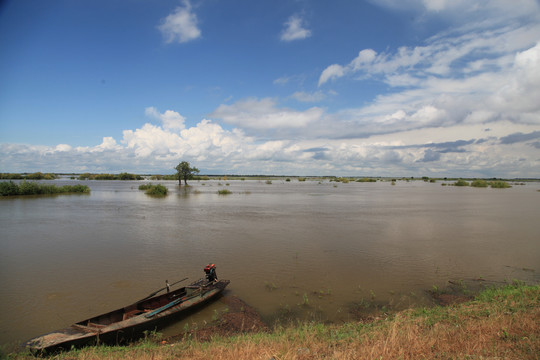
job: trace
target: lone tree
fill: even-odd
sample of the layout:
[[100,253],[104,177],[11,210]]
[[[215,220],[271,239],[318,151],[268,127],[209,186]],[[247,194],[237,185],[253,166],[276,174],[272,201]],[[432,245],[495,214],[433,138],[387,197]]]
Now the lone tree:
[[179,182],[179,186],[181,186],[181,182],[183,178],[186,187],[187,185],[187,179],[192,179],[194,174],[198,174],[200,172],[199,169],[190,166],[189,162],[183,161],[177,165],[175,169],[177,170],[177,175]]

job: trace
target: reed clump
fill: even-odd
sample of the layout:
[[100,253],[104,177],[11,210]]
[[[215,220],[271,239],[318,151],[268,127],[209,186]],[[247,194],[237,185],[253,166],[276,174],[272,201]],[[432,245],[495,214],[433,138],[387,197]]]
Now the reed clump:
[[155,185],[150,183],[148,184],[144,184],[139,186],[139,190],[144,190],[147,195],[158,197],[163,197],[167,195],[168,193],[168,188],[163,185],[159,184]]
[[454,186],[469,186],[469,182],[466,181],[462,179],[457,180],[454,184]]
[[509,182],[504,181],[491,181],[490,184],[491,187],[494,188],[509,188],[512,186],[507,183]]
[[483,188],[488,187],[488,182],[484,180],[478,179],[473,181],[472,181],[470,186],[473,187],[478,187]]
[[59,186],[52,184],[43,184],[31,181],[22,180],[19,184],[12,181],[6,182],[0,182],[0,196],[46,195],[77,193],[85,194],[90,193],[90,188],[86,185],[76,184],[78,185],[69,185]]
[[[357,179],[356,182],[377,182],[377,179],[369,178],[359,178],[361,179]],[[395,181],[394,179],[393,181]]]

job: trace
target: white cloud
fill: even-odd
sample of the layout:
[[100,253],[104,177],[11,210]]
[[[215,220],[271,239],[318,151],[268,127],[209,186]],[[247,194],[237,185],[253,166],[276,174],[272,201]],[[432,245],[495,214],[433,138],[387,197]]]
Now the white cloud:
[[287,84],[291,80],[290,77],[281,77],[274,80],[273,83],[277,85],[283,85]]
[[266,98],[260,100],[253,98],[249,98],[237,102],[231,105],[221,104],[210,116],[221,119],[225,122],[242,128],[262,130],[289,128],[302,128],[306,126],[310,123],[319,120],[323,115],[323,110],[317,107],[313,107],[304,111],[299,111],[283,108],[277,108],[274,99]]
[[166,43],[170,43],[174,42],[183,43],[199,38],[201,36],[201,32],[197,24],[197,16],[192,12],[192,8],[189,0],[183,0],[183,6],[177,6],[173,13],[164,18],[158,28],[162,33],[165,39]]
[[154,107],[148,107],[144,110],[146,115],[152,118],[158,119],[162,122],[165,129],[181,130],[185,128],[185,118],[177,112],[171,110],[167,110],[162,114]]
[[284,29],[281,34],[281,41],[288,41],[299,40],[307,38],[311,36],[311,31],[305,28],[303,19],[297,15],[293,15],[286,21],[284,25]]
[[317,102],[321,101],[325,98],[325,94],[321,91],[317,91],[312,93],[302,92],[304,91],[299,91],[292,94],[291,97],[301,102]]
[[[316,107],[292,109],[278,106],[278,98],[246,98],[229,105],[222,104],[209,115],[228,124],[227,128],[212,120],[203,119],[194,126],[187,127],[184,117],[174,110],[160,111],[154,107],[145,108],[145,114],[154,121],[135,129],[125,129],[121,139],[105,137],[100,145],[77,148],[71,145],[41,146],[18,144],[0,144],[0,170],[16,172],[41,170],[63,172],[73,171],[110,172],[172,172],[172,168],[181,158],[189,161],[207,173],[241,173],[408,176],[412,175],[498,177],[540,177],[540,23],[538,19],[538,3],[530,0],[480,0],[473,3],[462,0],[378,0],[377,4],[393,8],[406,7],[423,15],[457,19],[452,21],[456,26],[428,39],[422,44],[377,52],[372,49],[362,49],[348,62],[328,66],[319,76],[319,85],[329,88],[337,82],[352,79],[361,86],[360,80],[379,81],[393,88],[391,92],[382,93],[369,103],[353,108],[330,111]],[[200,34],[190,3],[186,1],[170,15],[170,27],[187,19],[198,38]],[[286,99],[307,102],[320,101],[333,90],[296,91]],[[307,30],[299,17],[290,17],[283,35],[289,30]],[[182,41],[179,31],[163,32],[168,41]],[[298,82],[293,76],[274,80],[275,85]],[[466,18],[479,18],[475,23],[456,16],[461,13]]]
[[55,151],[62,152],[67,152],[72,150],[72,146],[65,144],[60,144],[55,147]]
[[338,78],[344,76],[346,72],[346,68],[338,64],[334,64],[329,66],[321,73],[318,84],[320,86],[330,80]]

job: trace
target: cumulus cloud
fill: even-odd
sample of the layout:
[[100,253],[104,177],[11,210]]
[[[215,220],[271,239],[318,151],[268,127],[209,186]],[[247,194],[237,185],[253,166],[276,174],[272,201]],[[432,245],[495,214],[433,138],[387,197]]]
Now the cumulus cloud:
[[286,21],[284,25],[284,29],[281,34],[281,41],[287,41],[299,40],[307,38],[311,36],[311,31],[305,28],[304,20],[298,15],[293,15]]
[[[466,0],[373,0],[376,4],[395,9],[405,8],[432,16],[453,16],[462,12],[464,18],[478,16],[478,22],[467,22],[456,15],[458,26],[429,38],[422,44],[377,52],[373,49],[355,49],[349,62],[330,64],[321,72],[318,81],[319,88],[312,91],[297,91],[282,101],[294,100],[305,103],[321,101],[333,91],[327,89],[342,81],[379,81],[393,89],[358,107],[330,111],[319,107],[289,108],[280,105],[280,99],[248,97],[231,104],[221,104],[205,119],[188,128],[182,114],[173,109],[162,111],[148,106],[144,111],[150,122],[136,129],[125,129],[118,141],[109,136],[96,146],[76,147],[72,145],[40,146],[20,144],[0,144],[0,168],[14,172],[43,170],[62,172],[108,172],[112,171],[169,172],[180,159],[190,161],[206,173],[256,173],[309,175],[404,176],[408,175],[494,177],[540,177],[540,22],[538,18],[538,3],[533,0],[494,1],[481,0],[472,5]],[[171,15],[169,24],[191,23],[197,38],[200,34],[190,3],[186,1]],[[290,17],[282,35],[290,29],[308,31],[300,18]],[[170,41],[182,41],[179,30],[163,34]],[[283,77],[273,82],[278,85],[291,84],[295,77]],[[503,19],[502,12],[510,13],[504,26],[493,27]]]
[[163,127],[166,129],[181,130],[185,128],[185,118],[177,112],[171,110],[167,110],[163,113],[159,113],[159,111],[154,107],[147,107],[145,110],[145,114],[149,117],[160,120],[163,124]]
[[248,98],[237,102],[231,105],[222,104],[209,116],[218,118],[229,124],[238,126],[242,128],[263,130],[283,128],[301,128],[306,126],[310,123],[319,120],[323,115],[324,111],[317,107],[313,107],[304,111],[300,111],[284,108],[277,108],[274,100],[267,98],[259,100],[255,98]]
[[176,7],[174,11],[162,20],[162,22],[158,27],[165,39],[166,44],[174,42],[183,43],[199,38],[201,35],[201,31],[198,27],[197,22],[198,22],[196,14],[192,12],[192,8],[189,0],[184,0],[181,6]]
[[[465,176],[484,177],[517,176],[540,177],[540,150],[538,146],[539,131],[528,125],[514,126],[508,121],[492,122],[489,133],[483,124],[463,124],[447,131],[425,128],[371,136],[360,141],[356,139],[343,139],[265,140],[248,136],[240,129],[227,130],[211,120],[203,119],[196,125],[178,132],[148,123],[137,129],[125,130],[119,142],[107,136],[99,146],[74,148],[68,145],[50,146],[40,146],[17,144],[0,144],[0,168],[13,172],[35,171],[41,169],[58,172],[114,172],[125,171],[151,173],[171,173],[174,165],[181,159],[192,162],[206,173],[231,173],[307,174],[373,176],[402,176],[410,174],[420,174],[438,176]],[[398,113],[395,118],[400,118],[404,114]],[[523,156],[527,153],[537,155]]]

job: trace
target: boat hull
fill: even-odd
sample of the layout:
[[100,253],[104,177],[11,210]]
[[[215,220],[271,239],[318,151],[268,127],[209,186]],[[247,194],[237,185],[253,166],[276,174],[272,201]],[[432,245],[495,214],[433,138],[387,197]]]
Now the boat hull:
[[[155,331],[177,320],[189,309],[193,309],[215,297],[222,292],[229,283],[228,279],[206,284],[202,279],[185,288],[182,288],[173,292],[148,299],[141,303],[135,303],[124,308],[76,323],[68,327],[35,338],[28,341],[26,346],[34,353],[44,354],[58,352],[86,346],[105,344],[115,345],[125,343],[143,337],[146,331]],[[110,321],[110,324],[102,324]]]

